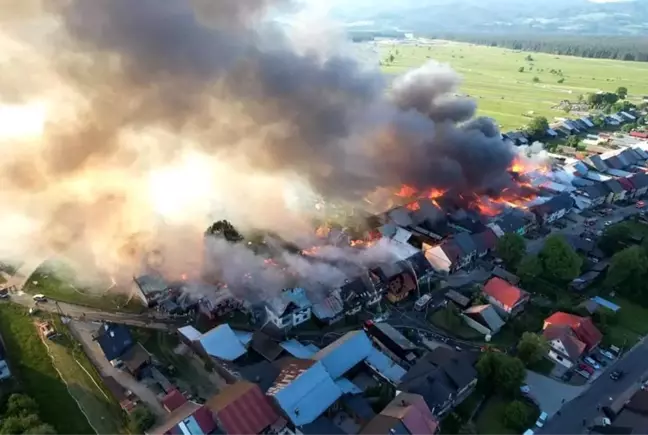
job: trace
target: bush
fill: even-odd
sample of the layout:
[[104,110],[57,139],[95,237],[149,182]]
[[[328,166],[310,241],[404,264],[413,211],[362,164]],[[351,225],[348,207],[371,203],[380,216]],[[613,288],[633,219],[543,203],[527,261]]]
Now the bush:
[[539,77],[535,76],[534,78],[533,76],[533,82],[535,83],[539,83],[540,81]]
[[531,413],[527,405],[521,401],[515,400],[507,405],[504,417],[504,424],[508,427],[519,432],[524,431],[528,424]]

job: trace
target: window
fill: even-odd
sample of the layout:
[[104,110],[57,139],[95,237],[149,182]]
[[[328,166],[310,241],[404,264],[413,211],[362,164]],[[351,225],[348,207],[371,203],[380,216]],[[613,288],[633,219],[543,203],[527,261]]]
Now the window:
[[559,356],[561,355],[556,355],[556,358],[557,360],[562,362],[563,361],[564,361],[563,357]]

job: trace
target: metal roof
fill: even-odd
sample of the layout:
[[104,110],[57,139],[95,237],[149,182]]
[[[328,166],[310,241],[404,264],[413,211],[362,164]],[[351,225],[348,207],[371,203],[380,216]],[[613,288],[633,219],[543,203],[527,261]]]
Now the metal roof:
[[349,380],[345,378],[341,378],[335,381],[335,382],[344,394],[360,394],[363,392],[362,391],[359,387],[354,384]]
[[359,330],[349,332],[340,338],[312,356],[313,359],[321,362],[333,378],[336,379],[344,374],[353,367],[365,359],[369,354],[372,348],[372,343],[364,331]]
[[228,361],[233,361],[246,353],[246,349],[237,335],[228,324],[222,324],[202,335],[199,340],[203,348],[208,355]]
[[405,374],[407,372],[403,368],[382,352],[375,348],[371,348],[370,352],[365,361],[366,364],[386,379],[395,384],[399,382]]
[[402,334],[391,325],[387,323],[384,322],[380,323],[376,323],[375,326],[378,329],[394,342],[400,347],[405,350],[410,350],[417,349],[417,346],[409,340]]
[[189,340],[192,341],[198,340],[203,335],[198,330],[193,327],[194,326],[188,325],[190,326],[185,326],[178,329],[178,333],[180,334]]
[[310,349],[295,339],[290,340],[286,341],[279,344],[284,350],[294,357],[304,359],[308,359],[312,357],[316,352]]

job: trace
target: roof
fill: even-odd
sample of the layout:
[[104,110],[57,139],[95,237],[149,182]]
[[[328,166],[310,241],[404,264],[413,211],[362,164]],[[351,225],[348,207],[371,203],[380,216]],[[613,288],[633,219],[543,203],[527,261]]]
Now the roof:
[[168,415],[163,423],[146,432],[146,433],[152,435],[177,434],[190,435],[201,435],[210,433],[216,429],[216,424],[207,408],[194,402],[189,401],[172,412]]
[[412,435],[401,420],[383,414],[379,414],[371,420],[358,434],[375,435]]
[[439,423],[432,414],[423,397],[417,394],[405,393],[400,393],[393,399],[381,413],[381,414],[395,418],[401,421],[411,434],[434,434],[437,430]]
[[202,335],[198,330],[193,327],[194,326],[188,325],[190,326],[186,326],[179,328],[178,329],[178,333],[184,337],[191,341],[199,340]]
[[483,324],[494,333],[498,332],[502,327],[505,323],[499,316],[491,304],[484,304],[471,307],[464,311],[464,315],[465,314],[472,318],[476,315],[481,319]]
[[500,267],[495,267],[492,271],[491,273],[493,276],[501,278],[505,280],[514,285],[518,284],[520,280],[520,278],[519,277],[511,273]]
[[521,229],[525,227],[527,223],[525,219],[517,214],[513,214],[509,213],[504,215],[498,219],[497,224],[501,229],[505,233],[511,233],[516,232]]
[[562,312],[556,312],[546,319],[543,327],[546,328],[550,325],[565,325],[570,326],[578,338],[580,340],[586,344],[588,348],[592,348],[599,344],[602,338],[602,334],[594,325],[590,317],[584,317]]
[[300,432],[306,435],[321,435],[325,434],[330,435],[346,435],[346,433],[330,419],[322,415],[312,422],[301,426],[299,429]]
[[98,330],[95,336],[98,343],[108,361],[111,361],[118,358],[134,345],[135,341],[132,336],[129,329],[125,325],[109,323],[104,323]]
[[548,341],[559,340],[565,348],[566,354],[572,361],[577,361],[584,352],[587,346],[585,343],[578,339],[571,328],[566,325],[551,325],[543,330],[543,335]]
[[315,317],[321,320],[331,319],[334,318],[342,313],[344,309],[344,306],[340,296],[339,292],[333,292],[323,300],[319,302],[314,304],[312,308],[312,312]]
[[621,169],[625,166],[624,164],[618,156],[611,156],[603,160],[606,165],[610,168],[615,169]]
[[228,361],[233,361],[246,353],[246,349],[239,338],[228,324],[221,324],[202,335],[199,341],[206,353],[211,356]]
[[168,284],[160,275],[154,274],[149,274],[134,278],[135,283],[136,283],[144,295],[146,296],[150,294],[164,291],[168,288]]
[[211,411],[222,429],[229,434],[258,434],[277,420],[279,416],[272,407],[268,399],[257,385],[246,381],[239,381],[233,384],[228,385],[218,394],[209,399],[206,403],[207,408]]
[[415,254],[407,258],[406,260],[412,267],[415,271],[417,277],[421,277],[426,275],[434,271],[432,266],[425,256],[423,252],[420,251]]
[[504,307],[511,308],[513,307],[524,298],[528,295],[528,293],[513,285],[501,278],[497,277],[492,277],[485,285],[483,290],[485,294],[500,302]]
[[648,415],[648,391],[641,389],[635,393],[630,400],[625,406],[626,409],[646,415]]
[[167,394],[167,395],[163,397],[161,401],[165,409],[169,412],[171,412],[185,404],[187,400],[178,389],[174,389]]
[[126,367],[129,371],[133,372],[139,369],[144,365],[149,362],[150,362],[151,356],[145,348],[138,342],[130,348],[126,353],[121,356],[121,359]]
[[461,307],[467,307],[470,303],[470,299],[454,290],[448,290],[450,291],[446,292],[445,297],[456,303]]
[[272,299],[268,302],[268,305],[277,316],[283,316],[289,308],[294,307],[297,309],[305,309],[311,307],[312,304],[303,288],[285,289],[279,296]]
[[491,228],[473,235],[473,241],[476,247],[478,252],[483,252],[491,250],[494,248],[497,242],[497,237]]
[[349,370],[364,360],[370,353],[372,348],[372,344],[365,332],[361,330],[348,332],[344,335],[312,356],[313,359],[322,363],[330,375],[335,379],[343,375]]
[[272,386],[279,375],[281,370],[279,363],[280,361],[274,363],[264,360],[257,363],[245,366],[238,369],[239,372],[243,379],[257,384],[264,393]]
[[317,352],[315,352],[295,339],[290,339],[279,344],[281,348],[287,352],[294,357],[302,359],[309,359]]
[[375,323],[373,326],[379,330],[396,344],[400,347],[405,350],[410,350],[417,349],[417,346],[409,340],[402,334],[391,325],[385,322]]
[[261,356],[270,361],[274,361],[283,352],[283,348],[268,335],[260,331],[255,331],[252,335],[251,343],[250,347]]
[[642,173],[638,173],[629,178],[629,179],[633,186],[637,189],[648,187],[648,174]]
[[624,190],[620,183],[616,180],[615,179],[611,179],[611,180],[604,181],[603,184],[613,193],[618,194],[623,192]]
[[277,404],[294,425],[299,426],[313,422],[342,395],[342,391],[335,383],[321,362],[291,359],[286,362],[273,386],[267,391],[267,395],[274,398]]
[[366,364],[380,375],[392,383],[396,384],[401,381],[406,372],[403,368],[378,349],[372,347],[369,354],[365,360]]
[[607,189],[599,183],[593,183],[595,184],[580,187],[580,191],[586,194],[589,198],[594,199],[603,197],[607,196]]
[[607,167],[599,155],[592,155],[583,160],[585,161],[584,162],[595,168],[596,170],[600,171],[604,171],[608,168]]
[[594,296],[596,297],[591,298],[591,300],[599,305],[611,310],[615,312],[619,311],[621,308],[620,306],[609,301],[599,296]]
[[464,255],[468,255],[473,252],[477,252],[477,248],[472,238],[469,234],[461,232],[455,235],[454,238],[455,243],[460,247]]
[[360,395],[345,395],[342,399],[342,403],[347,407],[351,409],[353,414],[365,420],[369,420],[373,418],[376,414],[372,408],[370,404],[366,398]]
[[550,214],[563,209],[567,210],[574,206],[574,200],[569,193],[562,193],[552,197],[552,198],[547,201],[543,203],[533,207],[533,211],[542,214]]

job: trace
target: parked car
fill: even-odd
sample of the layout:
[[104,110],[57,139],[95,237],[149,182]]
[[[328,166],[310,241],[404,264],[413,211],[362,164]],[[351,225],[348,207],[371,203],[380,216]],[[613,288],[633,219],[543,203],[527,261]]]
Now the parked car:
[[587,364],[594,368],[594,369],[598,370],[601,368],[600,364],[590,357],[586,357],[583,361]]
[[529,394],[530,392],[530,388],[529,386],[525,384],[520,387],[520,391],[524,394]]
[[577,370],[576,373],[582,376],[586,379],[587,379],[591,378],[592,374],[586,371],[582,370]]
[[641,200],[636,202],[636,207],[639,208],[643,208],[645,206],[645,202]]
[[614,380],[612,381],[617,381],[623,378],[623,377],[625,373],[623,371],[619,370],[614,370],[610,375],[610,379]]
[[594,372],[594,368],[586,364],[582,364],[582,363],[578,365],[578,369],[582,371],[584,371],[590,374],[593,374]]
[[42,294],[37,294],[33,296],[33,300],[37,302],[47,302],[47,298]]
[[542,428],[547,420],[548,416],[549,415],[545,412],[542,412],[538,418],[535,424],[537,427]]
[[590,356],[595,362],[604,367],[607,366],[607,361],[599,352],[590,354]]
[[609,351],[605,349],[599,349],[599,353],[601,354],[607,358],[611,359],[615,359],[615,356]]
[[605,227],[609,227],[608,226],[612,225],[612,221],[606,221],[604,224]]

